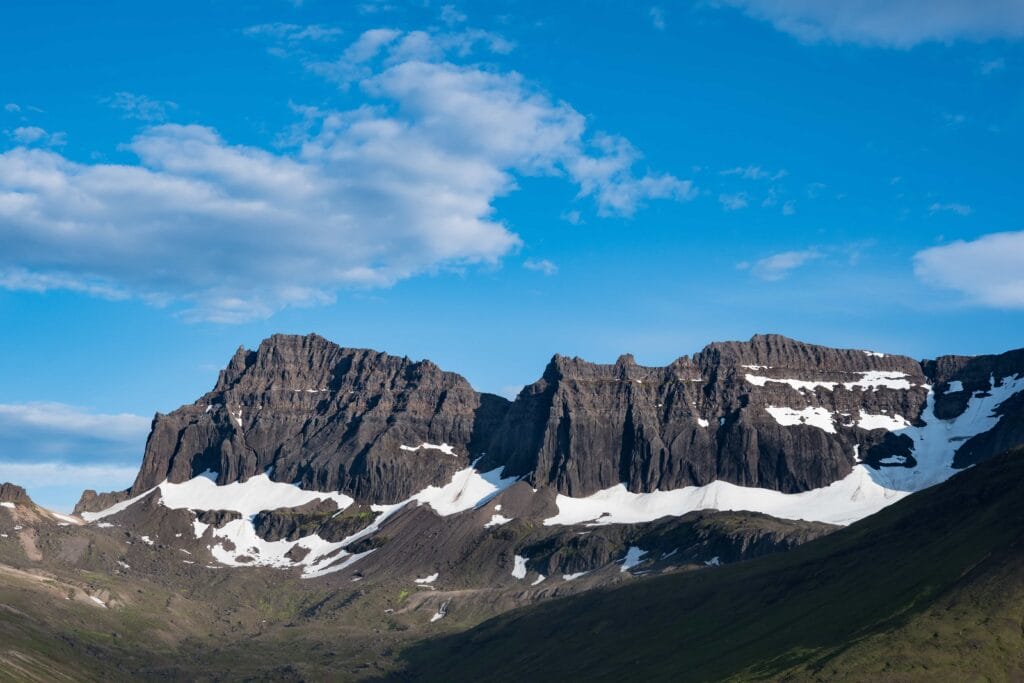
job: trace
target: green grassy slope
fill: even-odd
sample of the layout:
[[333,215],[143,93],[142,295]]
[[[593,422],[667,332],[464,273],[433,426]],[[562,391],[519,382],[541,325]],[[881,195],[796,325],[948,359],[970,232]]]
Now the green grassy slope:
[[715,569],[655,578],[612,590],[602,590],[510,612],[465,633],[416,644],[404,653],[407,667],[403,677],[418,680],[720,680],[724,679],[977,680],[1019,679],[1024,671],[1024,546],[1024,449],[1016,449],[903,501],[851,527],[781,555]]

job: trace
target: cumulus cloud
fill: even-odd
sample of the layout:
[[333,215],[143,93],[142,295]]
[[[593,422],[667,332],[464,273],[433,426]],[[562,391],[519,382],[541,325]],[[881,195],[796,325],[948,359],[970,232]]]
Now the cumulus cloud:
[[540,272],[548,276],[555,275],[558,271],[558,265],[547,259],[528,259],[523,262],[523,267],[527,269]]
[[568,104],[544,94],[517,73],[454,63],[437,55],[459,50],[458,43],[386,30],[366,32],[345,51],[347,61],[363,70],[357,84],[370,102],[352,111],[303,110],[303,120],[289,138],[295,147],[282,154],[227,142],[213,129],[198,125],[161,124],[148,127],[123,147],[138,159],[135,164],[83,164],[44,149],[19,147],[0,155],[0,285],[13,289],[65,288],[115,297],[126,292],[155,303],[181,304],[190,319],[235,322],[268,316],[283,307],[328,303],[340,287],[381,286],[440,268],[495,263],[520,245],[520,238],[494,214],[493,200],[516,190],[517,176],[558,176],[577,186],[579,196],[592,198],[602,215],[628,216],[653,199],[688,200],[697,194],[690,181],[641,169],[641,154],[623,137],[587,131],[585,118]]
[[928,284],[961,292],[973,302],[984,306],[1019,309],[1024,307],[1024,269],[1020,268],[1024,260],[1024,231],[987,234],[973,241],[958,241],[920,251],[914,256],[914,270],[917,277]]
[[752,18],[769,22],[777,29],[808,43],[826,41],[898,48],[909,48],[924,42],[949,42],[959,40],[1019,39],[1024,36],[1024,4],[1016,0],[976,0],[970,3],[959,0],[847,0],[840,2],[824,2],[820,0],[719,0],[719,4],[738,7]]
[[782,252],[774,254],[759,260],[749,267],[754,276],[765,281],[777,281],[783,279],[793,271],[811,261],[821,258],[822,254],[816,249],[807,249]]
[[143,95],[127,92],[118,92],[104,102],[110,107],[120,111],[124,117],[146,122],[161,122],[167,119],[169,111],[178,108],[175,102],[155,100]]

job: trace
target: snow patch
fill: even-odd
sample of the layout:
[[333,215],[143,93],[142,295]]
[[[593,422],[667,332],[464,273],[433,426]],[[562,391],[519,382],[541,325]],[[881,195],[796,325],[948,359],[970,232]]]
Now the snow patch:
[[540,574],[537,579],[533,581],[530,585],[533,586],[539,585],[541,583],[546,579],[545,575]]
[[954,380],[949,382],[945,393],[956,393],[960,392],[964,390],[962,382],[958,380]]
[[4,501],[5,502],[0,502],[0,507],[9,508],[9,509],[13,509],[17,506],[12,502]]
[[422,585],[427,585],[431,584],[435,582],[439,576],[439,571],[433,574],[423,578],[414,579],[414,583]]
[[[934,413],[935,396],[929,386],[925,408],[920,417],[921,426],[907,426],[896,431],[912,439],[915,467],[887,467],[876,469],[859,462],[846,477],[827,486],[799,493],[788,494],[773,490],[741,486],[718,480],[706,485],[636,494],[620,484],[581,498],[574,498],[560,494],[556,496],[557,514],[543,521],[546,526],[585,524],[595,525],[644,523],[668,516],[681,516],[692,511],[711,509],[727,511],[754,511],[785,519],[817,521],[835,524],[848,524],[872,514],[914,492],[942,482],[957,472],[952,466],[953,457],[963,442],[994,427],[1002,417],[995,410],[1010,397],[1024,390],[1024,377],[1006,377],[998,387],[993,377],[988,391],[975,394],[962,414],[951,420],[939,420]],[[907,459],[894,455],[881,460],[883,464],[904,464]],[[859,449],[855,448],[855,458],[859,461]]]
[[107,608],[107,604],[105,603],[99,598],[95,596],[89,596],[92,601],[100,606],[104,608]]
[[804,424],[818,428],[835,435],[836,431],[832,413],[825,408],[815,407],[809,407],[798,410],[786,407],[767,406],[766,411],[782,426],[792,426]]
[[484,526],[484,528],[488,528],[500,526],[508,523],[514,520],[499,514],[493,514],[490,520]]
[[581,577],[589,573],[588,571],[579,572],[570,574],[563,574],[562,579],[567,582],[572,581]]
[[886,357],[886,354],[878,352],[872,351],[864,351],[864,352],[867,356],[874,357],[882,358]]
[[414,452],[423,449],[427,449],[438,450],[447,455],[456,456],[456,454],[452,446],[446,443],[438,444],[431,444],[426,442],[414,447],[401,444],[400,449],[405,451]]
[[884,429],[888,431],[895,431],[904,429],[911,426],[909,421],[897,414],[892,416],[886,415],[874,415],[860,412],[860,416],[856,426],[867,430],[880,429]]
[[700,426],[706,428],[710,425],[709,421],[703,418],[697,418],[697,421]]
[[514,558],[514,566],[510,574],[515,578],[520,580],[525,578],[527,574],[527,558],[517,554]]
[[619,572],[627,572],[632,568],[638,565],[647,554],[647,551],[642,550],[638,547],[632,545],[627,551],[626,555],[621,562],[622,562],[622,566]]
[[140,537],[143,542],[150,546],[151,546],[155,545],[154,541],[147,535],[144,535]]
[[720,566],[721,562],[719,556],[715,556],[703,563],[707,566]]

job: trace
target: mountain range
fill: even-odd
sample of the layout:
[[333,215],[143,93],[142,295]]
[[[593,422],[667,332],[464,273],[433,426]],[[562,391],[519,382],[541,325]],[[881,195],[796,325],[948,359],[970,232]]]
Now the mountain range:
[[[908,628],[982,558],[1012,556],[1021,520],[1007,511],[1004,529],[989,531],[990,505],[1011,507],[1020,465],[1012,449],[1024,443],[1024,350],[979,357],[949,356],[923,361],[873,351],[826,348],[774,335],[714,344],[662,367],[641,366],[628,354],[607,365],[558,356],[514,400],[475,391],[466,379],[430,363],[337,345],[318,336],[274,335],[253,351],[239,348],[208,394],[168,414],[155,415],[137,478],[128,490],[84,493],[71,517],[43,511],[13,484],[0,487],[0,630],[9,637],[0,659],[20,679],[159,677],[171,679],[486,678],[488,662],[508,661],[508,673],[547,679],[631,672],[661,678],[686,669],[696,678],[842,675],[862,647],[896,628]],[[570,631],[588,636],[555,666],[548,651]],[[820,609],[850,612],[843,628],[823,629],[811,616]],[[728,623],[736,623],[735,655],[708,644]],[[971,551],[949,550],[954,527],[970,538]],[[724,621],[746,603],[751,616]],[[924,548],[899,547],[901,535]],[[241,664],[236,654],[260,649]]]

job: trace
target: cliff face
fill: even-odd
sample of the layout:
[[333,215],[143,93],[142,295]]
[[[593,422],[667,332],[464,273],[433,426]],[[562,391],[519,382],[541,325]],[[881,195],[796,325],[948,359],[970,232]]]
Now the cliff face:
[[[463,377],[443,371],[428,361],[415,362],[374,351],[342,348],[318,336],[273,336],[254,351],[238,350],[213,390],[195,403],[155,418],[140,472],[129,493],[84,497],[80,509],[91,509],[146,491],[166,479],[178,483],[210,470],[221,485],[267,472],[275,481],[298,482],[303,488],[344,492],[360,502],[387,503],[403,500],[424,487],[449,483],[453,474],[479,458],[478,470],[505,467],[505,476],[521,476],[535,487],[549,486],[576,498],[623,483],[633,492],[661,491],[719,481],[792,493],[823,487],[848,475],[858,460],[874,468],[915,467],[914,430],[937,420],[969,420],[968,404],[998,391],[1004,378],[1024,377],[1024,350],[972,358],[948,356],[922,363],[906,357],[810,345],[776,335],[759,335],[746,342],[713,343],[692,357],[682,357],[665,367],[643,367],[626,355],[608,366],[555,355],[538,381],[524,388],[514,402],[474,391]],[[969,466],[1024,441],[1024,395],[1021,391],[998,405],[999,423],[955,442],[955,466]]]
[[[900,415],[912,421],[920,416],[927,394],[922,366],[910,358],[815,346],[772,335],[754,337],[750,342],[713,343],[692,358],[683,357],[664,368],[641,367],[626,355],[613,365],[601,365],[555,356],[540,381],[526,388],[514,403],[489,449],[488,464],[508,463],[514,473],[528,476],[535,484],[551,484],[569,495],[582,496],[624,481],[631,491],[666,490],[723,480],[740,485],[795,492],[821,487],[847,475],[854,463],[854,446],[865,460],[886,437],[868,430],[842,427],[860,414]],[[812,418],[816,411],[843,419],[823,429],[808,423],[784,424],[768,410],[781,408]]]
[[[342,348],[316,335],[302,337],[276,335],[264,341],[256,351],[238,350],[212,391],[193,404],[154,419],[141,470],[130,492],[134,496],[164,481],[182,482],[206,471],[216,472],[218,484],[244,480],[267,471],[275,481],[298,482],[305,488],[345,492],[357,498],[385,502],[400,500],[428,485],[449,480],[454,472],[469,465],[469,453],[479,449],[478,442],[503,416],[509,402],[499,397],[475,392],[463,377],[443,371],[428,361],[416,362],[374,351]],[[419,448],[422,444],[451,445],[451,454],[439,449]]]

